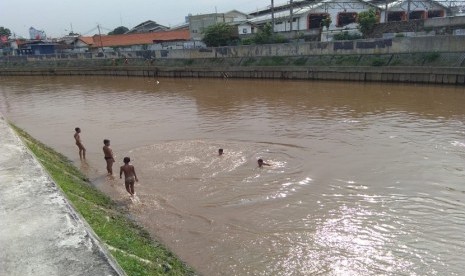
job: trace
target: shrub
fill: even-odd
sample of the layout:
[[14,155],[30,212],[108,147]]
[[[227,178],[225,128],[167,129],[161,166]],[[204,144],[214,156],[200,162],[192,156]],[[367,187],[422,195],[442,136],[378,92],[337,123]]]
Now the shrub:
[[425,62],[433,62],[437,60],[440,56],[440,54],[436,52],[433,52],[425,54],[424,59]]
[[381,66],[385,65],[385,61],[381,58],[374,58],[372,61],[372,66]]
[[373,9],[369,9],[371,10],[360,12],[358,15],[358,19],[359,27],[358,27],[360,31],[363,35],[364,37],[368,37],[368,36],[373,30],[375,25],[379,22],[378,15],[377,15],[375,10]]
[[339,32],[341,33],[334,34],[333,39],[337,41],[346,40],[353,40],[360,39],[361,37],[359,34],[355,33],[350,33],[347,31],[343,31],[345,32]]
[[234,35],[232,26],[225,23],[219,23],[210,26],[206,28],[203,32],[204,37],[203,42],[209,47],[214,47],[230,45],[233,43],[236,38]]

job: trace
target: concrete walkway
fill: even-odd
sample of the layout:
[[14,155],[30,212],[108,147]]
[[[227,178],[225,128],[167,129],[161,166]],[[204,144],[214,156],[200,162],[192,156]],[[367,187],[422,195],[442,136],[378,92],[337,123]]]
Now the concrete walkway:
[[111,257],[101,247],[91,231],[70,206],[60,191],[35,159],[30,154],[16,135],[9,127],[6,121],[0,114],[0,275],[18,276],[31,275],[125,275]]

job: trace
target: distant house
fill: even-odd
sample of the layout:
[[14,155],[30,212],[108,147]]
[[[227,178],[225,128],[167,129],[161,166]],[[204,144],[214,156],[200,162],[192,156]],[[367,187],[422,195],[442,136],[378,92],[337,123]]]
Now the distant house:
[[172,43],[189,41],[189,30],[178,30],[176,31],[170,31],[146,33],[134,34],[110,35],[95,35],[91,37],[79,37],[78,43],[86,44],[90,51],[111,51],[115,50],[124,51],[131,51],[152,50],[158,47],[154,46],[163,43]]
[[168,27],[161,25],[153,21],[149,20],[148,20],[134,27],[130,30],[126,32],[126,34],[145,33],[156,32],[165,31],[169,29]]
[[21,41],[17,40],[16,43],[16,51],[17,55],[44,55],[55,54],[55,52],[57,45],[56,43],[53,43],[42,40],[37,40]]
[[245,21],[238,24],[237,23],[238,32],[239,36],[244,35],[248,35],[252,34],[256,32],[256,25],[248,21]]
[[195,15],[189,15],[188,18],[190,35],[192,40],[197,41],[201,40],[203,37],[203,31],[207,28],[213,25],[220,23],[224,23],[228,24],[235,25],[240,22],[243,22],[247,20],[249,16],[247,14],[240,12],[236,10],[234,10],[224,13],[218,13]]

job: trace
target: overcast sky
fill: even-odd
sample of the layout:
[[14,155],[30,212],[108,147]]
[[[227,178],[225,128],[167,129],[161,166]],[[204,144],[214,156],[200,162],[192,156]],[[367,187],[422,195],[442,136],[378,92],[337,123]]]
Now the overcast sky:
[[[0,25],[9,29],[18,36],[29,37],[28,31],[31,26],[39,30],[44,30],[48,36],[57,37],[69,33],[72,27],[73,31],[85,35],[92,35],[99,32],[95,29],[98,24],[102,26],[102,33],[106,33],[121,25],[131,28],[138,24],[147,20],[151,20],[166,26],[173,26],[184,22],[186,17],[189,13],[194,15],[199,14],[214,13],[215,9],[220,13],[235,9],[247,13],[270,5],[271,0],[132,0],[128,1],[116,0],[44,0],[40,1],[34,0],[0,0]],[[275,0],[275,5],[285,3],[287,0]]]

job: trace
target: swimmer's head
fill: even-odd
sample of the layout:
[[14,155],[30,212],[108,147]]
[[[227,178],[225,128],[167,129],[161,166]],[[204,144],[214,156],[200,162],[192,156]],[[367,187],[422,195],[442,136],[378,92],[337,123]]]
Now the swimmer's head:
[[76,127],[75,130],[76,132],[80,133],[81,131],[79,127]]
[[258,166],[261,167],[262,167],[264,162],[263,159],[262,160],[261,158],[257,160]]
[[218,154],[221,155],[223,154],[223,150],[221,147],[218,151]]
[[130,158],[128,157],[124,157],[123,161],[126,165],[127,164],[130,162]]
[[105,145],[109,145],[110,144],[110,140],[108,139],[104,139],[103,142]]

